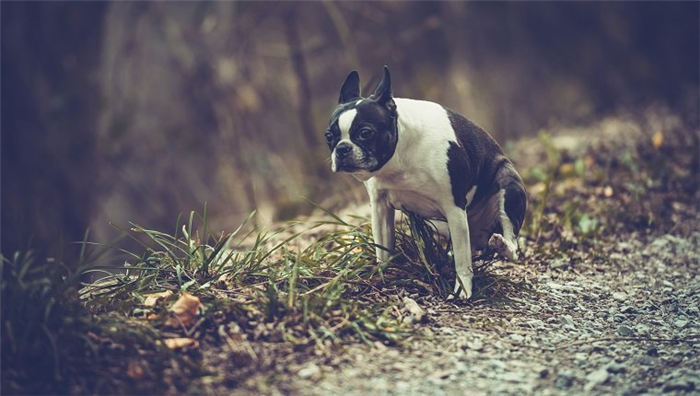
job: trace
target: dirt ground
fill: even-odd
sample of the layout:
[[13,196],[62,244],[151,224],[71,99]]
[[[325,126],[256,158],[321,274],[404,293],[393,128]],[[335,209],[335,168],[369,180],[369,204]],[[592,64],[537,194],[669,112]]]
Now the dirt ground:
[[[646,226],[621,226],[615,231],[597,235],[593,243],[561,244],[556,237],[525,241],[520,263],[495,262],[485,276],[476,282],[477,298],[466,303],[445,301],[432,293],[397,288],[381,292],[400,294],[406,306],[400,308],[415,321],[416,335],[398,346],[353,344],[322,351],[296,351],[290,346],[252,345],[259,354],[271,356],[272,362],[263,370],[249,372],[244,379],[214,391],[236,394],[386,395],[537,394],[679,394],[700,392],[700,228],[700,213],[696,196],[677,200],[671,195],[658,197],[658,215],[671,217]],[[553,136],[557,149],[580,153],[607,139],[637,141],[639,129],[618,121],[598,124],[584,134],[574,129]],[[516,164],[528,168],[542,158],[543,146],[535,139],[512,146]],[[205,359],[223,376],[236,367],[223,349],[205,353]],[[367,212],[365,208],[353,208],[348,212]],[[504,287],[488,287],[498,280]],[[614,134],[605,128],[617,128]]]

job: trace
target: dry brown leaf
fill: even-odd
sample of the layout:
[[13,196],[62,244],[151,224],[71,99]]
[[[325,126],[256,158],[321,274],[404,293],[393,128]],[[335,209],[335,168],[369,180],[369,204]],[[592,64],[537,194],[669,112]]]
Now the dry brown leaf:
[[573,163],[565,163],[561,165],[560,164],[559,170],[560,174],[565,177],[573,176],[575,172],[575,168]]
[[197,340],[190,338],[171,338],[163,340],[164,344],[170,349],[176,350],[179,349],[190,348],[188,347],[198,348],[199,344]]
[[657,149],[659,149],[663,144],[664,140],[664,136],[662,132],[657,132],[653,135],[652,140],[653,146]]
[[143,304],[144,306],[149,307],[154,307],[156,304],[158,300],[165,300],[169,298],[169,297],[173,295],[173,291],[167,290],[166,291],[158,293],[154,293],[145,295],[146,298]]
[[183,292],[179,299],[177,300],[169,310],[171,312],[171,316],[166,323],[167,326],[177,327],[181,325],[183,326],[187,326],[191,325],[196,317],[199,310],[202,305],[198,297],[193,296],[188,293]]
[[127,372],[126,371],[127,376],[133,379],[141,379],[144,375],[144,371],[136,362],[132,361],[130,361],[128,365]]

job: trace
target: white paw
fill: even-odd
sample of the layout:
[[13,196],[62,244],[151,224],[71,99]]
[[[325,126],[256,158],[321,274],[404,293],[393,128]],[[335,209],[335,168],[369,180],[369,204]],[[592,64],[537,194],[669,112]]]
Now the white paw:
[[467,300],[471,298],[472,294],[472,279],[464,279],[460,284],[459,280],[456,280],[454,290],[452,295],[448,296],[447,300],[451,300],[455,298],[456,295],[460,299]]
[[509,241],[500,234],[493,234],[490,238],[488,243],[489,247],[507,259],[511,261],[516,261],[518,258],[517,245]]

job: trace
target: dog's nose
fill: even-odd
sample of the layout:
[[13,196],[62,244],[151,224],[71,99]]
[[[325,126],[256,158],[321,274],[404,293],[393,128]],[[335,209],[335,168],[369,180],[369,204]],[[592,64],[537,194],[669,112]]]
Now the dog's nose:
[[335,150],[338,156],[340,157],[344,157],[348,155],[352,150],[352,146],[348,143],[344,142],[340,142],[336,147]]

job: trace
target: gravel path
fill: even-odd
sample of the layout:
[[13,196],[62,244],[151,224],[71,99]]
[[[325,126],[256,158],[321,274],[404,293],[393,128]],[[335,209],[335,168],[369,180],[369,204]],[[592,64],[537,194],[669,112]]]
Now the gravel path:
[[418,304],[427,311],[427,322],[422,331],[424,337],[411,341],[405,349],[355,346],[349,348],[338,358],[305,364],[297,373],[299,379],[295,387],[305,394],[386,395],[453,395],[469,393],[490,394],[632,394],[700,391],[700,330],[698,318],[700,302],[700,232],[685,238],[667,235],[656,238],[646,243],[636,238],[618,244],[608,253],[612,266],[604,271],[583,261],[554,269],[546,265],[519,266],[500,264],[495,273],[520,281],[527,287],[498,299],[501,303],[493,303],[491,298],[465,306],[456,306],[431,297],[417,298]]

